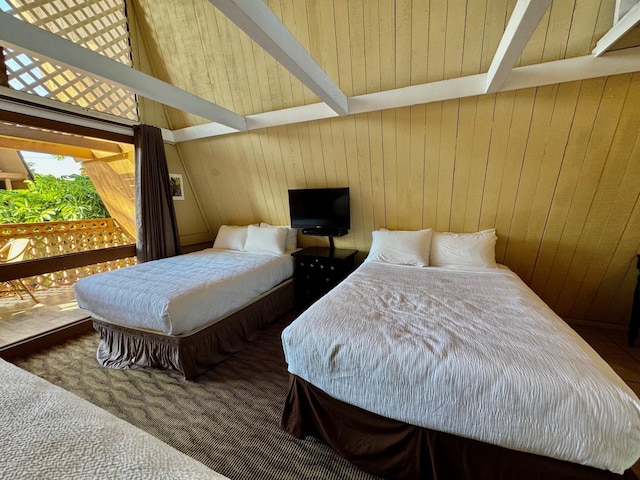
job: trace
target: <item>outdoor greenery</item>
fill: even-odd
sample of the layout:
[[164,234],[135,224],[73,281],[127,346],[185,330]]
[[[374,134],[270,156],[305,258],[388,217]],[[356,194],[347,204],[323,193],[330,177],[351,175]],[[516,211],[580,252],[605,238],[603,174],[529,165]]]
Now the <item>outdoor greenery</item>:
[[93,184],[88,176],[75,174],[58,178],[52,175],[45,175],[34,173],[34,182],[28,181],[28,190],[0,190],[0,224],[17,223],[27,223],[53,221],[63,221],[110,217]]

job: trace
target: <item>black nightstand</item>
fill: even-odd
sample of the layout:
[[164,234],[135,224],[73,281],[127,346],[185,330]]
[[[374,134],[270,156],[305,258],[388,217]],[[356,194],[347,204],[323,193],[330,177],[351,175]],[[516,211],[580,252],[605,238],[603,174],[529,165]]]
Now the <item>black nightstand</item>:
[[335,286],[355,269],[355,256],[358,250],[340,249],[333,249],[322,247],[310,247],[291,254],[295,259],[295,281],[296,303],[299,308],[308,306]]
[[[629,326],[628,341],[628,345],[633,348],[640,329],[640,274],[639,274],[637,282],[634,293],[634,297],[633,301],[631,318]],[[637,257],[637,267],[640,271],[640,253]]]

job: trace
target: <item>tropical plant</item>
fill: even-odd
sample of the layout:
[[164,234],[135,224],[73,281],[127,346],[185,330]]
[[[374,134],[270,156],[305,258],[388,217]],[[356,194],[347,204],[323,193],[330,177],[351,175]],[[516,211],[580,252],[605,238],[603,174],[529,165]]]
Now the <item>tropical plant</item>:
[[0,223],[27,223],[53,221],[75,220],[95,218],[105,218],[110,216],[88,176],[75,174],[58,178],[52,175],[44,175],[35,173],[33,182],[27,181],[28,189],[12,190],[0,190]]

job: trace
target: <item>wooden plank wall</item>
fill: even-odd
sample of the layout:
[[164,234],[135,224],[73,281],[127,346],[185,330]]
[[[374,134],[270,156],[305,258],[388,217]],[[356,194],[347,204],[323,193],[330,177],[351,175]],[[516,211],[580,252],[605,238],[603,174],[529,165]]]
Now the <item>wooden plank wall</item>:
[[[211,240],[217,230],[213,230],[208,224],[203,213],[203,208],[198,197],[193,190],[193,184],[186,169],[179,150],[173,145],[165,144],[165,150],[169,172],[183,175],[184,200],[174,200],[174,202],[181,245],[192,245]],[[158,78],[162,76],[158,70],[162,64],[158,58],[153,58],[156,51],[150,43],[150,37],[144,35],[144,16],[133,14],[133,5],[128,1],[129,15],[129,24],[135,68],[148,73]],[[140,121],[161,128],[172,129],[171,114],[176,114],[175,110],[139,95],[138,101]]]
[[[640,97],[640,74],[628,74],[397,109],[273,128],[183,143],[177,146],[207,220],[214,232],[222,224],[245,224],[262,220],[277,224],[288,223],[287,189],[348,185],[351,191],[352,229],[349,235],[336,240],[336,246],[369,250],[372,230],[379,228],[404,229],[432,228],[439,231],[468,232],[495,227],[498,234],[497,259],[517,272],[560,316],[622,325],[628,322],[636,273],[633,256],[640,251]],[[315,244],[315,237],[303,237],[302,244]]]

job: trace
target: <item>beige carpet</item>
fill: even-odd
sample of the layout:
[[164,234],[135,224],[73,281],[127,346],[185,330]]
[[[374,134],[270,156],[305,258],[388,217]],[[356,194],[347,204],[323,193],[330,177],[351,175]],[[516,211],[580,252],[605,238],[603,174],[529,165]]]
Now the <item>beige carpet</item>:
[[296,317],[292,313],[271,325],[257,341],[192,382],[186,381],[176,373],[154,370],[111,370],[100,367],[94,358],[98,340],[97,334],[89,334],[27,358],[18,359],[14,363],[78,395],[141,428],[231,479],[375,479],[346,461],[317,439],[298,440],[279,429],[280,412],[288,389],[288,378],[280,341],[280,331]]

